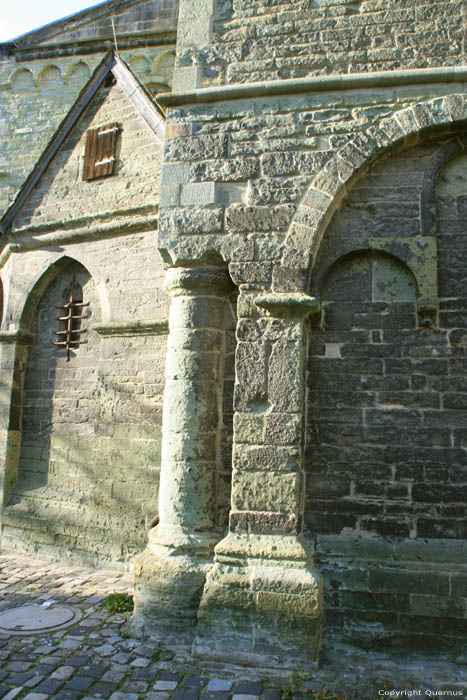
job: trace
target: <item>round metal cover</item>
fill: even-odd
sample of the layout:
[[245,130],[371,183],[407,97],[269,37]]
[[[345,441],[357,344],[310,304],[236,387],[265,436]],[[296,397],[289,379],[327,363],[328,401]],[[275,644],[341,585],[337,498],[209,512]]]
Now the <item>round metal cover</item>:
[[56,605],[45,607],[38,605],[27,605],[8,610],[0,614],[0,632],[7,632],[10,634],[20,635],[39,634],[47,631],[51,631],[69,626],[78,621],[82,616],[82,612],[73,606],[69,605]]

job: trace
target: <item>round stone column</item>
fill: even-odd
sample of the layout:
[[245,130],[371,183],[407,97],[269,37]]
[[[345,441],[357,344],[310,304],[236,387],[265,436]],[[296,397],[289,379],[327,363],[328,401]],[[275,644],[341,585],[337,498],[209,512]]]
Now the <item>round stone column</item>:
[[172,268],[167,271],[166,288],[171,297],[163,414],[163,427],[158,526],[150,531],[147,549],[135,562],[135,613],[130,624],[132,631],[165,640],[191,641],[196,623],[196,615],[206,575],[212,561],[213,548],[221,536],[218,530],[218,479],[220,456],[221,402],[224,333],[223,326],[225,299],[234,288],[227,271],[220,268],[195,267],[191,268]]

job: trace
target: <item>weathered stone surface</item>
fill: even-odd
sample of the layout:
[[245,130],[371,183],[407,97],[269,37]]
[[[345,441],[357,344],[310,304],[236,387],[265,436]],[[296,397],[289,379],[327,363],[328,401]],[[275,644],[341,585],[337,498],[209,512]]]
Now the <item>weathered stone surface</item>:
[[[178,94],[159,98],[167,108],[166,141],[158,195],[161,153],[114,85],[105,85],[101,97],[46,173],[47,188],[36,187],[20,217],[36,229],[7,241],[1,257],[4,289],[4,334],[17,330],[29,291],[62,250],[89,266],[104,324],[157,319],[164,307],[158,244],[169,268],[167,289],[172,297],[167,375],[161,379],[164,339],[147,333],[136,342],[127,334],[99,335],[99,352],[81,354],[89,361],[50,373],[50,358],[30,351],[24,420],[20,369],[27,352],[17,341],[2,350],[2,373],[12,401],[0,410],[5,489],[12,490],[19,449],[26,467],[21,502],[33,498],[35,514],[18,506],[14,516],[26,540],[50,549],[55,545],[91,548],[129,501],[149,513],[150,493],[156,493],[160,458],[161,393],[165,385],[161,519],[136,567],[138,601],[134,629],[192,638],[198,614],[197,651],[205,655],[226,654],[233,645],[242,663],[315,664],[324,619],[325,658],[350,647],[409,655],[415,652],[462,659],[465,609],[464,543],[466,535],[465,374],[465,225],[467,218],[465,147],[465,19],[461,2],[322,0],[289,2],[186,0],[180,4],[175,83]],[[0,154],[0,167],[5,203],[24,177],[30,152],[36,159],[46,140],[46,103],[51,124],[60,120],[94,62],[57,55],[57,67],[39,58],[40,45],[17,67],[1,48],[6,133],[11,133],[11,118],[19,120],[12,142],[20,157],[9,171]],[[88,185],[78,179],[85,127],[102,117],[124,122],[117,178]],[[132,59],[152,92],[160,92],[170,72],[160,46],[143,49]],[[142,534],[126,522],[112,546],[112,557]],[[303,528],[309,543],[315,542],[324,590],[301,538]],[[41,439],[24,439],[33,425],[40,425]],[[134,30],[155,29],[153,15]],[[53,382],[53,411],[45,416]],[[13,516],[7,507],[7,544]],[[218,543],[228,519],[231,532]],[[158,243],[151,233],[159,222]],[[145,32],[147,46],[157,39]]]

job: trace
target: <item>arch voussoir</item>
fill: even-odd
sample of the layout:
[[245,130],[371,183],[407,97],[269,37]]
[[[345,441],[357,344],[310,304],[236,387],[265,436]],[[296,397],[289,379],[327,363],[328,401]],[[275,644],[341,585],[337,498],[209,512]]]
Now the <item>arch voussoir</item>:
[[[350,182],[376,159],[386,151],[398,144],[430,130],[467,120],[467,98],[463,93],[435,98],[406,107],[383,119],[378,124],[355,136],[335,153],[321,170],[317,170],[312,176],[310,185],[301,202],[289,227],[280,264],[273,274],[275,291],[307,290],[309,275],[325,229],[342,199]],[[301,261],[295,268],[293,261]],[[306,259],[307,268],[303,267]]]

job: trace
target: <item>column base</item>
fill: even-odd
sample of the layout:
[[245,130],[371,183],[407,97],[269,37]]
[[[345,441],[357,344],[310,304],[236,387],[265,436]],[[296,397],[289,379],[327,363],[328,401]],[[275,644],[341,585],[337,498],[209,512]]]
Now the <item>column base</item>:
[[134,594],[135,610],[127,625],[128,631],[138,637],[148,637],[160,642],[185,645],[192,645],[197,621],[197,614],[207,574],[213,563],[213,550],[218,539],[211,532],[208,536],[187,534],[177,529],[167,528],[161,531],[160,526],[150,531],[148,545],[145,551],[135,559],[134,572]]
[[227,660],[238,663],[298,669],[316,668],[318,663],[321,629],[323,593],[322,577],[311,565],[311,557],[305,542],[297,537],[291,536],[230,534],[216,546],[216,562],[207,575],[198,613],[198,624],[192,652],[199,657]]

